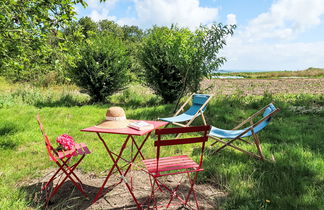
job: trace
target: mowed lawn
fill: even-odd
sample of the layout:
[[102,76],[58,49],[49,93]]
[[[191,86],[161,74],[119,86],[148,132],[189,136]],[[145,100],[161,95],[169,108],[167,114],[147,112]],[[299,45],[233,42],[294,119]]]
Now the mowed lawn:
[[[210,146],[212,141],[208,142],[204,165],[205,170],[199,177],[199,182],[212,184],[220,190],[228,193],[226,197],[215,200],[215,204],[221,209],[324,209],[324,94],[301,94],[266,94],[259,96],[242,94],[238,91],[232,95],[219,94],[213,89],[215,95],[205,113],[208,123],[221,128],[230,129],[241,121],[272,101],[282,110],[275,116],[269,126],[259,135],[267,161],[258,160],[228,148],[217,154],[212,153],[216,149]],[[102,145],[95,134],[80,132],[80,129],[94,125],[103,120],[107,108],[113,105],[121,106],[125,109],[128,119],[134,119],[155,120],[159,117],[170,116],[175,105],[164,105],[159,98],[142,88],[133,87],[111,97],[108,104],[88,104],[89,97],[70,87],[54,87],[46,89],[19,87],[13,87],[3,82],[0,86],[4,90],[0,95],[0,209],[18,209],[41,208],[41,204],[36,202],[33,196],[26,190],[29,180],[43,177],[46,169],[54,168],[54,164],[49,161],[45,150],[44,143],[35,118],[36,114],[40,113],[45,128],[53,143],[57,136],[66,133],[72,136],[79,142],[85,142],[93,152],[89,157],[85,158],[78,168],[87,173],[99,173],[108,168],[112,164],[108,160]],[[143,150],[145,157],[152,157],[154,153],[153,144],[147,144]],[[123,136],[114,136],[114,141],[107,143],[113,148],[120,147],[116,142],[122,141]],[[191,151],[195,155],[195,148],[185,147],[181,150]],[[198,126],[202,122],[198,120],[194,123]],[[242,148],[249,148],[242,144]],[[276,161],[271,160],[272,155]],[[170,150],[170,154],[176,151]]]

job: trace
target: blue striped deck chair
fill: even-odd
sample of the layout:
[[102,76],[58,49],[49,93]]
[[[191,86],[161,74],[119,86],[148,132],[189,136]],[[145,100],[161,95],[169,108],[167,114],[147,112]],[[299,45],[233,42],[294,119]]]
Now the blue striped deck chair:
[[[231,130],[226,130],[218,128],[212,126],[211,130],[208,136],[216,141],[210,145],[212,146],[219,142],[224,144],[216,150],[215,153],[219,152],[227,146],[229,146],[242,152],[255,157],[259,159],[264,160],[264,155],[263,155],[260,141],[257,135],[257,133],[264,129],[270,122],[273,115],[279,111],[281,111],[271,103],[266,106],[251,116],[235,127]],[[247,137],[253,137],[255,145],[257,149],[257,153],[253,153],[245,150],[241,148],[236,145],[233,145],[234,141],[239,140],[248,144],[253,144],[245,139],[242,139]],[[257,122],[253,122],[257,116],[262,115],[262,119],[258,120]],[[248,123],[250,123],[250,126],[240,129],[244,125]]]
[[[188,127],[194,120],[196,118],[201,115],[204,125],[207,125],[206,120],[204,114],[203,114],[207,107],[208,102],[211,100],[212,94],[192,94],[188,99],[180,108],[174,115],[173,117],[164,118],[160,118],[158,119],[164,121],[183,127]],[[188,110],[184,112],[183,112],[184,110],[185,106],[190,102],[191,99],[192,101],[192,105]]]

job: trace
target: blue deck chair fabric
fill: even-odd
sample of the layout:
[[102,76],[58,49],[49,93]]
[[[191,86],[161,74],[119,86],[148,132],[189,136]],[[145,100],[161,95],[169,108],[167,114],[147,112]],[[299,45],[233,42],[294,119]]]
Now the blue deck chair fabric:
[[[211,96],[212,95],[202,94],[194,94],[192,98],[192,105],[188,110],[181,114],[176,116],[165,118],[159,118],[159,120],[165,121],[171,123],[176,123],[189,121],[196,117],[200,115],[206,110],[208,101],[210,100]],[[200,111],[201,109],[201,113]]]
[[[250,126],[246,128],[238,130],[226,130],[218,128],[212,126],[212,128],[209,135],[214,136],[218,136],[216,137],[227,139],[231,139],[235,138],[241,134],[244,133],[241,137],[242,138],[246,137],[251,136],[253,135],[251,127],[253,126]],[[253,128],[253,132],[256,134],[257,133],[267,126],[271,120],[271,117],[269,117]],[[272,103],[267,106],[270,106],[266,108],[263,114],[264,119],[266,117],[276,110],[276,108]],[[245,133],[244,132],[249,129],[251,129],[251,130]]]
[[177,122],[183,122],[191,120],[199,110],[201,107],[201,105],[193,104],[187,111],[177,116],[165,118],[160,118],[160,120],[170,122],[170,123]]
[[[258,137],[255,135],[258,133],[262,130],[270,123],[272,116],[275,112],[280,111],[271,103],[259,111],[264,110],[262,116],[263,118],[257,122],[252,125],[242,129],[227,130],[218,128],[212,126],[211,130],[209,134],[209,137],[213,138],[219,142],[223,143],[224,145],[220,148],[217,151],[217,152],[226,147],[226,146],[230,146],[236,149],[237,149],[237,147],[230,144],[235,140],[243,140],[240,138],[243,138],[251,136],[255,138],[255,142],[257,147],[259,151],[259,155],[256,156],[263,160],[263,156],[261,148]],[[226,142],[221,139],[229,139],[232,141]],[[244,152],[246,151],[242,149],[238,149],[241,151],[243,150]],[[245,121],[247,122],[245,123],[249,122],[251,121]]]

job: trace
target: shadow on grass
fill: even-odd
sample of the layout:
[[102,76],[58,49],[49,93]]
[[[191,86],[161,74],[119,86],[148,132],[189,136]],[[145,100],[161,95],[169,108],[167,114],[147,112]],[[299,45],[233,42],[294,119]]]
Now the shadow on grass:
[[49,99],[47,100],[37,101],[33,104],[38,108],[51,107],[73,107],[78,106],[91,105],[99,107],[115,106],[119,106],[124,108],[127,109],[145,107],[149,107],[161,105],[163,104],[158,98],[154,97],[153,97],[148,100],[144,101],[140,99],[132,98],[126,101],[110,102],[112,101],[102,102],[96,102],[89,100],[80,100],[76,98],[71,95],[67,95],[62,97],[57,100]]
[[[99,204],[100,208],[106,209],[110,202],[104,197],[113,190],[113,186],[106,187],[103,193],[101,198],[94,204],[92,203],[94,199],[100,188],[100,187],[91,186],[89,185],[83,184],[83,190],[87,193],[89,197],[87,198],[79,191],[71,181],[66,181],[60,188],[56,194],[52,197],[47,206],[46,206],[45,202],[46,198],[46,194],[45,190],[41,192],[41,187],[46,183],[36,183],[28,186],[24,186],[19,189],[27,193],[25,199],[27,200],[31,207],[35,208],[48,209],[77,209],[82,210],[87,209],[92,206]],[[123,207],[109,208],[110,209],[128,209]],[[136,204],[130,206],[130,209],[136,209]],[[48,187],[52,190],[52,184]],[[129,196],[130,200],[131,198],[130,194]]]
[[151,97],[147,100],[142,100],[139,96],[138,98],[134,97],[131,97],[126,100],[120,100],[116,102],[113,102],[107,101],[111,104],[115,106],[121,106],[121,107],[129,109],[130,108],[150,107],[155,106],[162,105],[163,103],[160,98],[156,97]]
[[0,127],[0,137],[1,137],[4,139],[0,141],[0,149],[11,150],[15,149],[17,147],[17,143],[13,142],[11,138],[8,136],[12,135],[18,131],[18,130],[14,124],[10,123],[6,123]]
[[323,180],[319,179],[317,172],[311,169],[299,155],[293,151],[286,150],[286,156],[282,157],[275,162],[257,160],[242,153],[237,153],[228,148],[218,153],[214,153],[214,148],[207,148],[204,163],[205,173],[204,171],[205,180],[210,180],[220,185],[220,189],[227,189],[230,195],[221,206],[226,209],[258,209],[262,208],[275,209],[318,209],[322,201],[320,200],[324,184]]
[[36,101],[34,105],[38,108],[51,107],[70,107],[87,105],[91,105],[91,103],[87,100],[81,100],[76,98],[71,95],[64,95],[57,100],[49,99],[42,101]]
[[0,127],[0,136],[10,135],[15,133],[16,131],[17,133],[17,129],[15,125],[11,123],[8,123],[4,124],[4,125]]
[[[41,187],[42,187],[44,183],[37,183],[30,185],[21,187],[20,190],[24,192],[26,196],[25,198],[28,203],[30,207],[36,208],[47,209],[87,209],[91,205],[91,201],[84,197],[82,193],[77,190],[71,181],[66,181],[61,187],[58,191],[49,202],[47,207],[45,203],[46,196],[45,191],[41,191]],[[87,192],[98,191],[98,188],[86,185],[83,185],[84,190]],[[53,186],[48,186],[51,187]]]

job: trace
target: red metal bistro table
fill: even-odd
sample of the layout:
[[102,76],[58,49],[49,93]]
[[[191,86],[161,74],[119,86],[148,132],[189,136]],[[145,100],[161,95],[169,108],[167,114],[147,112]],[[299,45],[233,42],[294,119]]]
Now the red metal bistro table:
[[[109,156],[114,163],[103,183],[93,202],[94,203],[99,199],[106,184],[112,174],[114,169],[116,168],[118,172],[121,176],[122,182],[123,180],[125,184],[133,198],[133,199],[136,204],[138,209],[142,209],[141,205],[137,200],[132,190],[132,188],[126,180],[124,179],[128,172],[131,168],[131,164],[135,161],[138,155],[140,155],[142,159],[145,159],[141,151],[142,148],[152,132],[160,127],[164,126],[169,123],[162,121],[144,121],[154,125],[154,128],[145,130],[137,130],[130,128],[113,129],[109,129],[99,128],[95,126],[83,129],[80,131],[89,132],[95,132],[104,145]],[[109,140],[104,140],[100,134],[101,133],[116,134],[125,135],[127,136],[118,153],[111,151],[106,143]],[[129,164],[125,171],[123,172],[118,165],[118,163],[121,159],[125,161],[125,160],[122,156],[125,149],[129,141],[135,146],[135,153],[131,160],[127,161]],[[143,136],[146,135],[142,143],[139,146],[136,142],[134,136]]]

